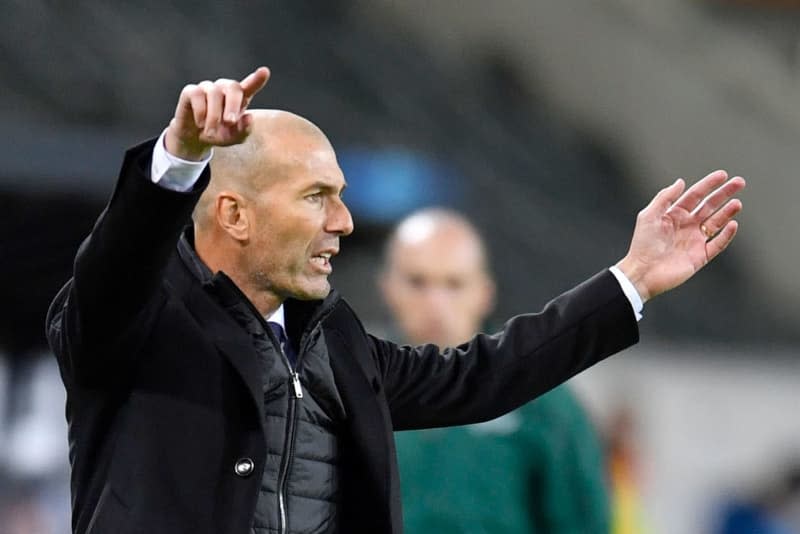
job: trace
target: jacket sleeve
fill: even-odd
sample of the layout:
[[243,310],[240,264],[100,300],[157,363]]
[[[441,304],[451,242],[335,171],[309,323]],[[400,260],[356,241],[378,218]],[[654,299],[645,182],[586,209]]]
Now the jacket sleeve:
[[130,149],[126,153],[117,184],[108,204],[98,219],[91,233],[81,245],[75,259],[73,277],[58,294],[51,305],[46,324],[48,341],[58,358],[64,372],[76,379],[89,379],[110,369],[119,369],[123,359],[131,356],[137,343],[146,335],[146,325],[159,301],[162,275],[183,228],[190,220],[191,212],[211,177],[207,167],[195,186],[187,192],[176,192],[161,187],[151,181],[149,175],[154,139]]
[[544,393],[597,362],[637,342],[638,326],[631,306],[613,275],[606,270],[553,300],[540,313],[520,315],[509,320],[501,331],[493,335],[480,334],[464,345],[441,350],[433,344],[416,347],[401,346],[371,336],[372,349],[381,375],[395,430],[402,430],[473,423],[493,419]]

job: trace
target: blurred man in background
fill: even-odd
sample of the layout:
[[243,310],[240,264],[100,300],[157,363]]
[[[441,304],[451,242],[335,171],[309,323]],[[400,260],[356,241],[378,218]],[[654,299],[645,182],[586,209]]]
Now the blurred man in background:
[[[397,433],[396,439],[404,507],[404,524],[409,534],[498,532],[509,533],[609,533],[609,507],[605,476],[605,463],[598,438],[583,408],[565,385],[514,411],[492,421],[474,425]],[[413,344],[433,343],[442,347],[463,344],[485,327],[485,321],[494,306],[495,287],[489,271],[484,243],[472,224],[456,212],[436,208],[417,211],[399,223],[386,245],[384,269],[379,283],[403,340]]]

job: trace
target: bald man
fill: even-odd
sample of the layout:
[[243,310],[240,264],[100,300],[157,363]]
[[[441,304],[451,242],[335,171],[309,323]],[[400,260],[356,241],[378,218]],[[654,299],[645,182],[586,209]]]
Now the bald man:
[[458,345],[467,341],[479,331],[494,305],[495,289],[494,282],[489,274],[485,246],[474,226],[462,216],[455,212],[439,208],[428,208],[412,214],[401,221],[390,235],[385,248],[384,263],[379,282],[383,297],[405,340],[415,344],[434,343],[444,347]]
[[[401,533],[400,490],[392,431],[470,423],[493,419],[517,407],[587,367],[638,341],[636,314],[642,302],[683,282],[728,245],[737,229],[732,217],[742,206],[731,198],[745,183],[719,170],[685,191],[682,180],[663,190],[639,216],[628,255],[615,265],[554,300],[540,313],[515,317],[495,336],[479,335],[457,349],[401,346],[367,335],[356,315],[327,282],[341,238],[353,232],[353,221],[341,198],[346,183],[330,144],[318,127],[286,111],[248,111],[250,99],[265,85],[270,72],[263,66],[240,81],[223,79],[187,85],[180,94],[174,115],[161,137],[127,151],[112,198],[76,255],[73,275],[51,304],[46,329],[66,387],[75,534]],[[198,224],[187,226],[194,211]]]
[[[405,529],[408,534],[501,532],[505,534],[600,534],[609,532],[610,524],[604,460],[599,439],[576,397],[563,385],[516,410],[491,421],[476,425],[397,433],[396,443],[401,479]],[[474,226],[459,213],[441,208],[427,208],[409,215],[398,224],[387,241],[380,285],[384,299],[400,330],[401,340],[413,344],[434,343],[443,347],[463,344],[482,329],[494,303],[494,283],[490,276],[484,243]]]

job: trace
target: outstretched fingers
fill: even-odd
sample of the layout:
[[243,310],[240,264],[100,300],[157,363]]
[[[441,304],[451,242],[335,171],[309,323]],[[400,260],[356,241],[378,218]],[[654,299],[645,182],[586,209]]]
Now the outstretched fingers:
[[738,222],[734,220],[730,220],[718,234],[706,243],[706,253],[707,259],[709,262],[727,248],[734,238],[738,229]]
[[673,208],[678,208],[689,212],[693,212],[703,200],[728,179],[728,175],[726,171],[722,170],[718,170],[709,174],[687,189],[673,204]]
[[701,231],[708,237],[713,237],[731,221],[742,209],[742,202],[737,199],[731,199],[721,208],[703,221],[700,225]]
[[685,188],[685,184],[684,180],[679,178],[671,185],[659,191],[644,211],[650,211],[654,210],[659,214],[663,214],[679,197]]
[[745,180],[741,177],[737,176],[727,181],[702,200],[697,207],[693,210],[692,214],[698,221],[704,221],[732,199],[734,195],[741,191],[746,185]]

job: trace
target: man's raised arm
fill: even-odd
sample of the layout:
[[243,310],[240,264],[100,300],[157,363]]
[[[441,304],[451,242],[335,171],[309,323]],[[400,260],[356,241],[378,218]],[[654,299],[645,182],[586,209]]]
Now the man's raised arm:
[[[119,340],[131,333],[145,335],[143,325],[137,323],[137,317],[153,300],[157,293],[163,271],[174,249],[182,229],[190,220],[191,213],[209,179],[209,170],[179,190],[169,186],[169,180],[159,181],[166,176],[150,177],[154,143],[150,141],[128,151],[112,197],[76,256],[73,278],[53,302],[47,320],[47,332],[52,348],[63,357],[72,373],[82,366],[91,368],[99,358],[110,358]],[[165,152],[180,160],[193,161],[207,160],[213,146],[227,146],[243,142],[250,133],[252,118],[247,111],[251,98],[267,83],[269,70],[262,66],[240,81],[222,79],[185,86],[180,95],[174,116],[163,136]],[[168,176],[171,169],[167,166],[163,173]]]
[[439,352],[437,346],[403,347],[373,338],[373,350],[384,378],[384,384],[396,430],[469,423],[496,417],[545,392],[599,361],[635,343],[638,339],[634,300],[624,286],[629,281],[642,303],[683,283],[724,250],[734,238],[738,225],[733,218],[742,208],[741,202],[733,197],[746,186],[742,177],[729,178],[725,171],[715,171],[686,190],[683,179],[660,191],[646,208],[639,213],[628,254],[614,266],[621,274],[601,273],[550,302],[540,313],[520,315],[508,321],[501,332],[491,336],[480,334],[464,345]]

